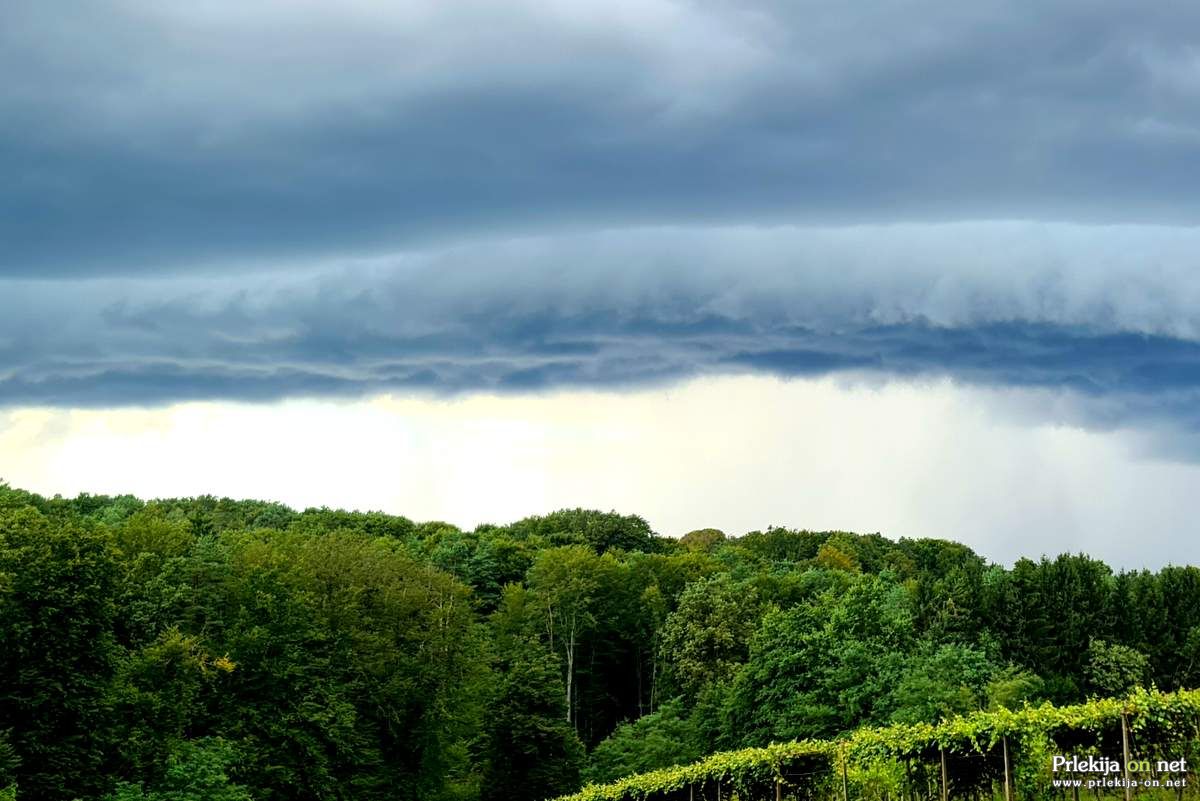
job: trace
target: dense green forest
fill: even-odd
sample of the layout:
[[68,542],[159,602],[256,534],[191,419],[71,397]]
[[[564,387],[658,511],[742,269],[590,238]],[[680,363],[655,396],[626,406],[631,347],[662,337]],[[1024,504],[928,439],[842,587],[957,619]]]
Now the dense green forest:
[[995,566],[957,542],[771,528],[734,538],[707,528],[676,539],[657,536],[640,517],[572,509],[466,532],[446,523],[416,523],[402,517],[211,498],[143,502],[130,496],[48,499],[0,484],[0,797],[8,786],[22,799],[281,801],[285,799],[539,799],[636,772],[694,760],[713,751],[793,739],[832,737],[864,724],[933,722],[951,714],[1045,700],[1066,703],[1152,685],[1166,689],[1200,685],[1200,568],[1120,572],[1082,554]]

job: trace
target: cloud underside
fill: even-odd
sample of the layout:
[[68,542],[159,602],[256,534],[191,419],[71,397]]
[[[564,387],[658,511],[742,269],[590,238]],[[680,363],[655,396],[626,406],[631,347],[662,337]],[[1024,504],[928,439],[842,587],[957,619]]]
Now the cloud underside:
[[1096,334],[1084,329],[1017,322],[967,328],[943,328],[921,321],[830,333],[716,317],[671,322],[651,317],[604,315],[570,318],[548,314],[492,321],[486,330],[439,333],[417,337],[357,334],[336,329],[304,332],[270,341],[232,341],[216,332],[200,330],[186,348],[167,345],[123,357],[87,353],[57,354],[7,371],[0,383],[0,400],[6,405],[95,406],[140,405],[199,399],[266,401],[292,396],[354,396],[391,391],[444,394],[479,391],[524,392],[569,388],[620,388],[665,383],[701,375],[755,372],[787,377],[810,377],[841,373],[906,378],[949,376],[967,383],[1071,390],[1086,396],[1121,398],[1127,410],[1144,406],[1200,423],[1192,409],[1200,383],[1200,344],[1138,334]]
[[1063,390],[1088,401],[1088,422],[1100,425],[1152,418],[1200,429],[1196,401],[1200,393],[1200,276],[1192,268],[1200,233],[1192,230],[991,223],[955,225],[748,229],[637,229],[482,243],[446,250],[401,254],[356,264],[317,264],[290,271],[165,281],[7,282],[0,308],[0,404],[67,406],[151,405],[193,399],[271,400],[292,396],[355,396],[383,392],[444,395],[477,392],[534,392],[566,388],[621,388],[668,383],[695,376],[755,372],[780,376],[947,377],[969,384]]

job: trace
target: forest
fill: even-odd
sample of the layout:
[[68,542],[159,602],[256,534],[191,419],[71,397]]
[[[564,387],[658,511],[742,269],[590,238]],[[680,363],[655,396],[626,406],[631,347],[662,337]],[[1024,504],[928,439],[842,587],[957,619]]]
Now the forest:
[[659,535],[639,516],[575,509],[470,530],[398,516],[205,497],[145,502],[130,496],[44,497],[0,483],[0,798],[101,801],[376,799],[456,801],[551,798],[634,773],[688,763],[717,751],[839,736],[863,726],[936,723],[956,714],[1009,709],[1043,701],[1072,704],[1153,687],[1166,691],[1200,685],[1200,568],[1120,571],[1084,554],[1042,556],[997,566],[956,541],[775,528],[733,536],[708,528],[674,538]]

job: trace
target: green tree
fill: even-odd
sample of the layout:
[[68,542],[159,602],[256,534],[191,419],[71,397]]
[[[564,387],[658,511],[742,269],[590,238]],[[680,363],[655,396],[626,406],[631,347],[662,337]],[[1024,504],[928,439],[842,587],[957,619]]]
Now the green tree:
[[1079,701],[1085,681],[1084,670],[1091,638],[1108,636],[1114,625],[1112,596],[1117,584],[1106,564],[1082,555],[1062,555],[1052,560],[1044,558],[1037,562],[1026,559],[1018,560],[1010,572],[992,572],[982,584],[984,592],[984,624],[1001,644],[1003,658],[1028,669],[1045,679],[1045,691],[1054,702]]
[[832,570],[841,570],[847,572],[859,572],[860,568],[858,560],[854,551],[846,547],[844,543],[837,543],[830,541],[826,541],[818,549],[814,562],[819,567]]
[[248,789],[233,782],[228,775],[228,769],[234,760],[234,751],[231,745],[218,738],[193,742],[181,741],[169,757],[162,773],[162,778],[149,789],[138,783],[121,782],[115,790],[104,797],[106,801],[252,801],[253,797]]
[[999,671],[983,652],[973,647],[956,644],[946,644],[935,648],[928,646],[911,657],[893,694],[894,709],[892,719],[901,723],[936,722],[946,717],[986,708],[989,683]]
[[1016,709],[1026,702],[1033,703],[1043,698],[1043,681],[1035,674],[1014,665],[1009,665],[996,672],[989,681],[985,693],[988,709],[994,710],[999,708]]
[[577,789],[585,751],[570,723],[565,720],[565,703],[557,659],[537,641],[517,639],[501,646],[504,652],[499,667],[499,687],[482,727],[479,751],[482,767],[480,801],[506,801],[517,798],[540,799],[554,797]]
[[348,531],[323,533],[239,537],[233,544],[234,589],[239,613],[223,644],[212,646],[238,664],[214,713],[226,737],[247,742],[241,775],[255,777],[256,796],[264,798],[431,798],[440,793],[458,741],[474,726],[471,695],[475,674],[481,667],[468,590],[448,575],[411,559],[395,539]]
[[567,546],[544,551],[530,570],[529,583],[544,613],[546,640],[551,651],[562,653],[565,673],[564,690],[564,713],[567,720],[575,724],[576,718],[574,707],[576,664],[581,644],[597,623],[596,610],[602,571],[615,565],[610,557],[605,558],[582,546]]
[[791,609],[769,611],[752,641],[749,661],[737,674],[726,707],[729,744],[764,745],[770,741],[829,736],[862,724],[889,720],[894,702],[891,690],[900,683],[910,651],[915,647],[910,598],[903,586],[886,577],[862,575],[843,593],[829,592]]
[[0,730],[0,801],[13,801],[16,796],[16,771],[19,764],[19,760],[9,740],[6,732]]
[[547,515],[527,518],[511,525],[508,529],[513,536],[520,538],[538,537],[552,546],[585,545],[599,555],[611,550],[657,552],[664,550],[669,542],[657,537],[646,521],[637,515],[621,515],[615,512],[603,512],[578,508],[557,511]]
[[686,550],[699,552],[710,553],[727,540],[724,531],[713,528],[706,528],[692,531],[685,534],[679,540],[680,545]]
[[829,538],[829,533],[787,529],[779,527],[771,527],[766,531],[752,531],[733,541],[738,548],[750,553],[759,558],[771,562],[801,562],[813,559],[817,554],[819,547]]
[[10,742],[20,762],[15,773],[24,796],[52,801],[92,795],[103,789],[106,779],[102,764],[111,745],[109,717],[104,705],[118,655],[113,633],[117,566],[109,536],[97,527],[68,519],[50,520],[32,507],[0,507],[0,721],[10,729]]
[[603,783],[613,781],[624,776],[695,761],[703,755],[703,746],[700,736],[686,716],[682,699],[675,699],[659,707],[657,711],[633,721],[620,724],[610,736],[597,745],[589,757],[585,778],[590,782]]
[[237,667],[231,659],[206,652],[199,637],[183,635],[177,628],[169,628],[156,641],[125,655],[118,669],[109,705],[118,736],[117,749],[122,766],[121,774],[137,776],[148,782],[158,781],[172,751],[186,740],[188,733],[202,717],[207,695],[224,692],[224,680]]
[[681,595],[676,609],[666,620],[662,638],[662,650],[677,684],[687,698],[692,699],[709,683],[721,683],[731,678],[738,665],[745,661],[759,612],[757,594],[753,587],[738,584],[725,572],[689,585]]
[[1094,693],[1101,696],[1114,696],[1123,695],[1144,682],[1149,670],[1149,661],[1146,655],[1126,646],[1106,642],[1100,639],[1093,639],[1088,647],[1085,674],[1088,688]]

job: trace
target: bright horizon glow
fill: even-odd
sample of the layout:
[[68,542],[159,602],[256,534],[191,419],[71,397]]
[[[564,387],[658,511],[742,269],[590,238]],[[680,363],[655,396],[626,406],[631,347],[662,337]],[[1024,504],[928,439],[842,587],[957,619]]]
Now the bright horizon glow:
[[157,409],[65,410],[29,408],[0,413],[0,477],[15,486],[50,495],[131,493],[143,498],[213,495],[279,501],[298,508],[321,505],[402,514],[416,520],[443,520],[465,528],[578,506],[640,514],[661,534],[677,537],[692,529],[716,526],[732,536],[773,525],[958,540],[997,562],[1081,550],[1123,568],[1200,561],[1200,543],[1174,538],[1172,521],[1186,518],[1190,500],[1200,488],[1200,466],[1140,457],[1131,432],[1102,432],[1028,418],[1047,398],[1029,392],[969,388],[949,382],[792,380],[747,375],[698,379],[674,386],[618,392],[576,391],[515,395],[480,394],[451,399],[381,396],[357,401],[291,400],[265,406],[225,402],[185,403]]

